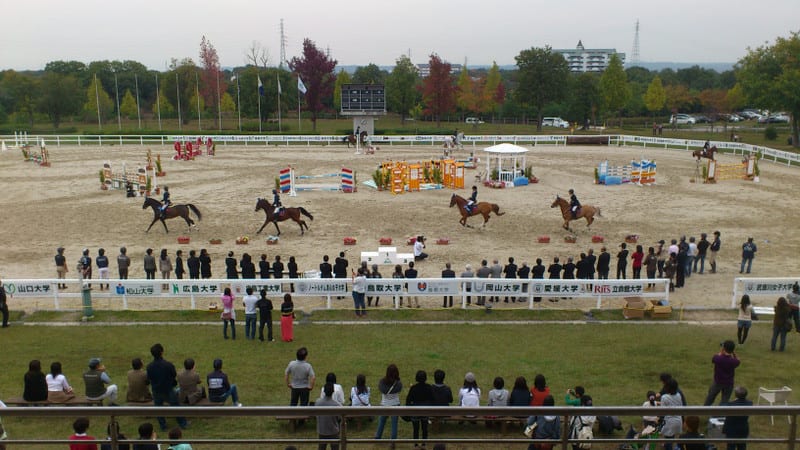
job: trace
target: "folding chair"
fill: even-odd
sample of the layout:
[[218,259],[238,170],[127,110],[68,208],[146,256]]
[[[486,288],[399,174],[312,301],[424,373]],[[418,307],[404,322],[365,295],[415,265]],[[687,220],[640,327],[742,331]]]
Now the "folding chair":
[[[791,394],[792,390],[789,386],[784,386],[779,389],[768,389],[763,387],[759,387],[759,396],[756,404],[759,405],[762,398],[772,406],[777,403],[778,404],[783,403],[784,405],[788,405],[788,399]],[[774,416],[771,415],[771,424],[774,425]],[[791,424],[791,416],[786,416],[790,424]]]

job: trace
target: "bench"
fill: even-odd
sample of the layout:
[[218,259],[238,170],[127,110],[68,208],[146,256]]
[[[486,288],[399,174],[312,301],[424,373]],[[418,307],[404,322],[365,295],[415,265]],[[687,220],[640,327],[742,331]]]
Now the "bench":
[[468,422],[475,423],[479,421],[483,421],[487,427],[492,427],[499,423],[502,434],[507,432],[508,425],[515,425],[523,429],[527,422],[527,417],[523,418],[506,416],[442,416],[440,417],[430,417],[434,430],[438,431],[442,424],[455,422],[456,423]]
[[102,406],[103,402],[102,400],[90,400],[85,397],[75,397],[66,402],[60,403],[55,403],[47,401],[28,401],[21,397],[13,397],[3,401],[7,406]]
[[296,431],[297,427],[306,421],[312,420],[316,416],[275,416],[276,420],[280,422],[284,421],[288,423],[289,430],[293,432]]
[[[207,398],[201,398],[196,404],[190,405],[185,403],[181,403],[180,406],[225,406],[225,402],[212,402]],[[149,401],[128,401],[125,406],[148,407],[155,406],[153,400]]]

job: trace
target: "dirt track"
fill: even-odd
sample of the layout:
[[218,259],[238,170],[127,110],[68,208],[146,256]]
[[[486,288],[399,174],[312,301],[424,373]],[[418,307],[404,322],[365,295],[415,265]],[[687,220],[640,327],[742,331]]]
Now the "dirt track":
[[[148,235],[144,231],[152,219],[152,212],[142,210],[142,198],[126,199],[123,191],[101,191],[98,175],[104,161],[111,161],[114,169],[126,162],[129,169],[144,163],[147,146],[59,147],[49,146],[52,168],[43,168],[24,161],[18,149],[0,154],[3,179],[0,275],[4,278],[54,278],[53,256],[58,246],[63,246],[72,271],[83,247],[89,247],[93,258],[103,246],[112,260],[112,275],[116,272],[115,259],[119,246],[127,246],[133,262],[131,277],[143,277],[142,258],[145,248],[167,248],[172,256],[177,248],[210,250],[214,277],[224,277],[223,258],[232,249],[238,258],[245,251],[256,257],[265,252],[271,261],[278,251],[284,261],[295,255],[301,271],[316,269],[324,254],[336,257],[346,236],[357,237],[358,245],[348,248],[351,265],[356,264],[360,251],[377,251],[379,237],[391,237],[403,251],[406,237],[422,234],[428,237],[430,259],[418,265],[420,276],[437,277],[448,260],[459,273],[467,262],[477,266],[482,258],[505,260],[510,256],[531,266],[538,256],[548,264],[554,256],[576,256],[592,246],[598,254],[601,244],[591,244],[592,234],[603,235],[613,256],[626,235],[637,234],[646,249],[660,240],[722,231],[719,274],[691,277],[671,299],[684,305],[725,307],[730,304],[732,281],[738,273],[742,242],[751,235],[759,246],[752,276],[796,276],[800,263],[792,216],[797,202],[794,192],[798,169],[762,162],[760,183],[734,179],[713,184],[690,184],[696,165],[688,153],[653,149],[604,147],[532,147],[526,156],[540,182],[526,187],[498,190],[480,187],[479,200],[498,203],[506,215],[492,218],[485,230],[461,228],[457,211],[448,207],[452,190],[433,190],[395,196],[362,185],[381,161],[403,159],[411,162],[439,157],[442,149],[430,147],[383,147],[374,155],[358,155],[343,147],[304,147],[218,146],[217,156],[187,162],[170,160],[171,147],[151,147],[154,154],[161,153],[167,176],[158,182],[169,185],[174,203],[195,203],[204,215],[189,245],[177,245],[177,236],[187,234],[183,221],[169,220],[169,235],[157,224]],[[318,175],[338,172],[342,166],[357,170],[358,192],[353,194],[320,191],[304,192],[293,198],[283,195],[285,206],[303,206],[315,216],[303,238],[296,224],[283,222],[280,243],[269,247],[263,238],[275,231],[270,223],[259,238],[254,234],[264,221],[264,213],[253,211],[257,197],[269,196],[279,169],[289,164],[300,174]],[[580,222],[577,244],[564,244],[559,213],[549,207],[556,193],[564,194],[573,187],[583,203],[602,207],[603,215],[588,233]],[[598,162],[607,158],[613,166],[643,157],[658,163],[656,186],[595,186],[593,172]],[[246,235],[252,239],[248,246],[234,246],[235,237]],[[551,244],[537,244],[539,234],[552,236]],[[450,237],[449,246],[434,245],[435,238]],[[472,186],[476,171],[467,170],[466,186]],[[737,157],[721,155],[721,163],[736,163]],[[755,302],[771,306],[775,299],[762,298]],[[209,245],[210,238],[221,238],[223,245]],[[334,183],[333,177],[308,182]],[[389,277],[388,265],[381,270]],[[465,197],[469,190],[456,191]],[[475,216],[468,223],[479,224]]]

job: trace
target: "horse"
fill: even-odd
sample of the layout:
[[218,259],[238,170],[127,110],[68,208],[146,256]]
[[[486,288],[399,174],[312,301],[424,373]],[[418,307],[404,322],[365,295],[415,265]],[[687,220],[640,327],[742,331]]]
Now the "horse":
[[484,219],[483,226],[484,228],[490,217],[490,213],[494,212],[498,216],[504,215],[505,213],[499,211],[499,206],[496,204],[485,202],[479,202],[475,204],[470,212],[467,212],[466,206],[468,201],[462,197],[452,193],[450,207],[457,205],[462,217],[460,221],[461,225],[472,227],[471,225],[467,225],[466,221],[468,217],[480,214]]
[[587,222],[587,229],[593,223],[595,214],[600,217],[604,217],[601,214],[600,208],[589,205],[582,205],[576,213],[575,219],[573,219],[572,213],[569,201],[557,195],[554,201],[551,205],[551,208],[560,207],[561,209],[562,216],[564,220],[563,228],[569,231],[573,231],[569,227],[569,221],[581,218],[585,218]]
[[190,228],[196,223],[190,218],[190,212],[193,212],[197,216],[198,220],[202,220],[201,211],[192,204],[177,204],[169,206],[166,210],[163,219],[161,213],[161,209],[162,203],[153,197],[146,197],[143,204],[142,209],[152,208],[154,213],[154,218],[146,232],[149,232],[151,228],[156,222],[160,220],[166,232],[168,233],[168,229],[164,220],[179,217],[184,219]]
[[264,224],[262,226],[257,232],[258,235],[269,222],[273,222],[276,228],[278,237],[281,233],[278,223],[290,219],[299,224],[302,236],[304,233],[304,228],[308,231],[308,226],[305,221],[301,219],[301,214],[313,221],[313,217],[307,210],[302,207],[284,207],[275,221],[273,215],[274,208],[270,202],[262,198],[258,198],[256,204],[255,211],[264,210],[266,217]]
[[703,149],[694,151],[692,154],[699,162],[701,158],[706,158],[711,160],[715,160],[715,155],[718,150],[716,146],[712,146],[707,150]]
[[[352,145],[356,146],[357,144],[356,138],[355,134],[349,134],[343,137],[342,142],[346,142],[349,149],[351,144]],[[366,131],[362,131],[359,133],[361,146],[366,143],[368,134]]]

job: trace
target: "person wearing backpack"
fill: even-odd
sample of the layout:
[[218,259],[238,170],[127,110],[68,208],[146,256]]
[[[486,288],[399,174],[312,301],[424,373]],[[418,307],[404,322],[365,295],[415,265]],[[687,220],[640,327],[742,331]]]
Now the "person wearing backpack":
[[[560,439],[560,435],[561,425],[560,416],[556,415],[538,415],[530,418],[528,423],[535,425],[532,435],[532,440],[555,440]],[[534,442],[529,445],[528,450],[551,450],[553,447],[553,443],[538,443]],[[544,400],[542,407],[554,406],[555,402],[552,395],[547,395]]]
[[[569,439],[586,440],[593,439],[593,427],[596,417],[592,415],[575,415],[570,420],[570,425],[569,427],[570,433]],[[587,407],[593,407],[593,402],[591,396],[585,394],[580,396],[580,406]],[[592,444],[588,442],[584,442],[580,443],[573,443],[572,446],[573,450],[584,449],[590,449]]]

